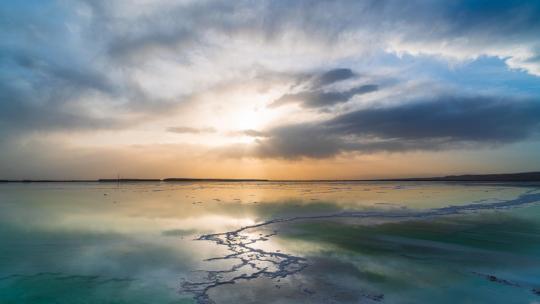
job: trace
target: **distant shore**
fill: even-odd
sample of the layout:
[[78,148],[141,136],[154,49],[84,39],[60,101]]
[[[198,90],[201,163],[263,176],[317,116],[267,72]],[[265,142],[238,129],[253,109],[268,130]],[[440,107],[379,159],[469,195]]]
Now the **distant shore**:
[[298,180],[281,180],[259,179],[237,179],[215,178],[184,178],[176,177],[160,179],[136,178],[107,178],[92,180],[88,179],[78,180],[74,179],[60,180],[55,180],[39,179],[33,180],[29,179],[17,180],[0,180],[0,183],[80,183],[84,182],[113,183],[126,183],[149,182],[165,182],[169,183],[174,182],[180,183],[185,182],[374,182],[378,181],[413,182],[423,181],[444,182],[540,182],[540,172],[523,172],[521,173],[493,174],[480,174],[458,175],[453,175],[438,177],[422,177],[402,178],[380,179],[338,179]]
[[417,178],[386,179],[382,179],[381,181],[446,181],[467,182],[465,181],[484,182],[498,182],[502,181],[509,182],[521,182],[540,181],[540,172],[524,172],[522,173],[492,174],[486,174],[454,175],[439,177]]

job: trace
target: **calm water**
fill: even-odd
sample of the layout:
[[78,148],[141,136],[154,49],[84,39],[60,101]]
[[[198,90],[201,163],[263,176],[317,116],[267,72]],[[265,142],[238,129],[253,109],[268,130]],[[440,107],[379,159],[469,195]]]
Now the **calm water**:
[[158,183],[116,184],[82,183],[60,184],[0,184],[0,303],[213,303],[398,303],[540,303],[540,264],[540,185],[431,183],[335,183]]

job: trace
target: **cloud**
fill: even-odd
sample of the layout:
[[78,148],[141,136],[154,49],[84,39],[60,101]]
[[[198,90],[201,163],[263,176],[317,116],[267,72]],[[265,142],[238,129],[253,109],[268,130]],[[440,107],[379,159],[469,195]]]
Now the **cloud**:
[[347,68],[337,68],[328,71],[316,77],[312,84],[315,86],[323,86],[331,84],[336,82],[345,80],[353,78],[357,76],[351,69]]
[[246,130],[242,131],[243,134],[248,136],[255,137],[268,137],[268,134],[265,132],[255,130],[251,129]]
[[256,138],[265,138],[269,136],[270,135],[266,132],[253,129],[246,129],[244,130],[240,130],[227,132],[227,135],[232,137],[245,136]]
[[90,114],[69,109],[69,105],[65,104],[66,95],[72,96],[78,93],[70,89],[58,90],[54,91],[46,90],[47,95],[41,96],[35,96],[33,92],[23,92],[14,88],[8,84],[4,83],[0,85],[0,94],[2,97],[0,104],[0,133],[5,136],[23,133],[30,131],[37,131],[42,132],[58,130],[83,130],[112,129],[118,128],[127,125],[128,121],[120,118],[104,117]]
[[[360,58],[378,51],[404,52],[417,55],[425,54],[464,59],[476,58],[483,55],[504,58],[509,66],[524,69],[533,74],[540,75],[540,65],[533,59],[539,56],[540,4],[533,1],[488,1],[458,0],[451,3],[415,0],[404,3],[395,0],[363,1],[290,1],[276,0],[255,2],[245,1],[161,2],[138,4],[111,3],[107,1],[83,1],[91,12],[91,29],[104,45],[106,52],[117,60],[138,63],[142,59],[156,55],[169,55],[188,64],[197,53],[204,52],[207,58],[230,51],[257,57],[259,62],[277,56],[288,62],[301,62],[312,54],[326,54],[339,57],[353,56]],[[327,82],[352,76],[348,69],[337,69],[320,78],[320,86]],[[255,58],[241,57],[246,63]]]
[[366,108],[339,115],[329,120],[296,124],[277,127],[267,132],[268,139],[259,140],[254,152],[256,156],[263,157],[291,158],[308,157],[319,158],[330,157],[346,151],[369,153],[382,151],[399,152],[414,150],[434,150],[464,148],[476,148],[480,146],[506,144],[524,140],[538,133],[540,125],[540,101],[480,96],[439,96],[434,98],[424,99],[383,107]]
[[[95,45],[78,40],[76,27],[69,28],[74,13],[57,3],[49,3],[46,14],[30,5],[14,4],[3,6],[0,10],[0,15],[5,23],[0,33],[0,131],[2,137],[22,136],[26,133],[83,130],[116,129],[132,125],[137,119],[128,119],[126,113],[138,119],[149,112],[135,113],[132,107],[143,98],[136,96],[137,90],[129,85],[124,79],[118,79],[116,74],[103,68],[101,59],[95,52]],[[125,102],[126,97],[130,97],[130,102]]]
[[[9,3],[0,7],[0,150],[8,147],[7,135],[23,141],[37,132],[41,135],[62,132],[131,129],[142,123],[159,136],[171,121],[193,122],[185,117],[201,108],[200,119],[214,121],[221,109],[232,108],[230,103],[219,101],[234,99],[219,89],[231,83],[250,86],[256,77],[267,77],[267,88],[239,99],[236,108],[249,109],[264,98],[274,99],[274,107],[296,102],[302,109],[270,109],[275,115],[264,126],[297,119],[310,120],[323,112],[330,120],[276,127],[270,130],[243,130],[243,135],[251,136],[259,143],[254,154],[264,157],[328,157],[347,151],[390,151],[427,150],[507,143],[528,139],[536,128],[535,118],[525,113],[537,113],[533,102],[514,97],[505,99],[461,97],[477,89],[464,81],[455,85],[450,78],[460,78],[460,68],[434,71],[428,62],[467,62],[483,56],[496,57],[509,67],[523,70],[532,75],[540,75],[540,1],[514,1],[458,0],[450,2],[413,0],[405,2],[396,0],[338,1],[286,0],[260,1],[131,1],[80,0],[39,3]],[[453,97],[441,96],[436,100],[421,100],[416,98],[418,92],[407,91],[406,85],[426,79],[432,80],[437,87],[450,87]],[[527,86],[532,99],[539,97],[537,86],[517,81],[510,84],[506,77],[515,71],[506,71],[487,80],[485,87],[509,88],[515,93]],[[370,96],[371,107],[343,114],[337,111],[356,109],[355,96],[378,91]],[[402,87],[391,88],[380,80],[389,75],[399,75]],[[214,131],[179,126],[168,131],[182,133],[210,133]],[[395,95],[403,94],[402,104],[385,106],[389,94]],[[66,137],[65,141],[84,142],[82,132],[76,132],[82,138]],[[406,70],[412,56],[419,68]],[[167,124],[151,125],[154,119],[163,119]],[[378,76],[368,80],[367,74]]]
[[308,76],[300,74],[297,78],[297,85],[290,87],[293,89],[301,87],[300,91],[292,93],[287,93],[272,102],[268,107],[275,108],[290,103],[298,103],[307,108],[319,108],[330,107],[337,104],[346,102],[356,95],[365,94],[379,90],[379,86],[374,84],[368,84],[358,85],[347,90],[336,90],[336,88],[327,89],[327,87],[339,82],[356,78],[358,75],[348,68],[335,68],[322,73],[316,73]]
[[316,124],[298,124],[279,127],[274,129],[269,132],[269,139],[259,140],[254,152],[255,156],[265,158],[285,158],[292,159],[302,157],[323,158],[332,156],[337,154],[343,149],[345,144],[342,139],[330,133],[324,126]]
[[[442,2],[411,1],[404,4],[397,1],[298,1],[292,4],[287,1],[263,1],[255,3],[249,1],[159,2],[126,4],[122,2],[88,1],[47,3],[46,14],[30,5],[12,4],[1,7],[0,79],[5,85],[1,96],[22,96],[1,103],[23,103],[12,107],[22,107],[35,116],[46,113],[58,119],[44,119],[41,124],[30,124],[29,120],[5,119],[4,123],[14,129],[32,125],[41,129],[59,129],[63,117],[74,122],[64,124],[70,128],[80,121],[81,127],[96,119],[96,125],[124,114],[129,116],[135,112],[151,112],[158,108],[162,114],[183,101],[185,96],[201,92],[215,84],[242,75],[256,65],[285,72],[323,69],[329,65],[341,65],[348,60],[354,61],[378,52],[401,52],[467,59],[485,55],[502,57],[511,67],[522,68],[534,74],[540,74],[539,56],[540,4],[529,1],[455,1],[450,4]],[[329,106],[345,102],[355,95],[377,90],[374,84],[343,91],[321,88],[359,76],[348,68],[335,68],[313,76],[311,90],[286,94],[274,104],[278,105],[298,100],[306,107]],[[97,93],[109,101],[101,104],[82,104],[80,100]],[[101,112],[99,119],[90,113]]]
[[168,133],[169,132],[182,134],[189,133],[195,134],[206,133],[214,133],[218,131],[214,128],[209,127],[203,128],[197,128],[182,126],[178,126],[180,127],[171,127],[167,128]]
[[269,107],[277,107],[289,103],[299,102],[304,107],[311,108],[326,107],[335,105],[339,103],[344,103],[350,100],[353,96],[365,94],[376,91],[378,90],[378,86],[373,84],[369,84],[367,85],[363,85],[344,91],[325,91],[321,90],[307,91],[291,94],[286,94],[276,100],[269,105]]
[[525,138],[529,135],[532,128],[537,126],[540,121],[540,101],[535,100],[526,102],[517,100],[510,100],[493,97],[468,97],[440,96],[433,100],[422,100],[386,108],[370,108],[356,111],[339,116],[325,123],[333,130],[345,134],[370,136],[374,137],[406,139],[447,138],[454,141],[492,141],[511,142]]
[[[234,50],[252,56],[256,51],[260,57],[255,61],[263,61],[267,58],[287,54],[283,61],[300,63],[312,54],[326,54],[342,58],[350,56],[362,57],[377,51],[387,51],[420,55],[424,54],[461,59],[472,59],[485,55],[503,58],[510,67],[523,69],[532,74],[540,75],[540,66],[534,59],[539,55],[540,5],[534,1],[490,1],[458,0],[451,3],[416,0],[405,3],[394,0],[362,1],[285,1],[276,0],[255,2],[243,1],[215,1],[170,3],[162,2],[143,8],[134,5],[110,4],[104,1],[88,1],[93,10],[93,27],[108,29],[105,47],[113,57],[119,60],[131,59],[130,64],[153,54],[163,55],[170,51],[188,63],[193,58],[193,54],[202,51],[209,56]],[[327,75],[320,79],[321,83],[348,76],[345,69]],[[245,62],[255,58],[242,57]],[[241,44],[247,51],[238,49]]]

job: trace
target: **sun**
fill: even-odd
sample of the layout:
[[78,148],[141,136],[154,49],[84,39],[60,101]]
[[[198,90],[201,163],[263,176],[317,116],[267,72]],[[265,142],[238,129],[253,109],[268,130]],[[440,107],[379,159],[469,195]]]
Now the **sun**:
[[223,116],[217,118],[218,125],[215,127],[232,132],[240,132],[248,130],[252,130],[261,131],[270,126],[280,117],[280,112],[266,106],[275,98],[271,94],[257,92],[252,90],[247,89],[237,91],[223,98],[229,101],[229,105],[227,109],[222,109]]

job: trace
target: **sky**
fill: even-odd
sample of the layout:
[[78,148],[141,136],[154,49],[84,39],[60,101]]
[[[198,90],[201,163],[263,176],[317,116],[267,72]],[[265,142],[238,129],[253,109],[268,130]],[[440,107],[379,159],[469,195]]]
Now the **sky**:
[[540,1],[455,0],[291,1],[120,0],[1,1],[0,7],[0,179],[64,179],[125,177],[140,178],[186,177],[296,179],[332,179],[385,178],[474,173],[540,171]]

